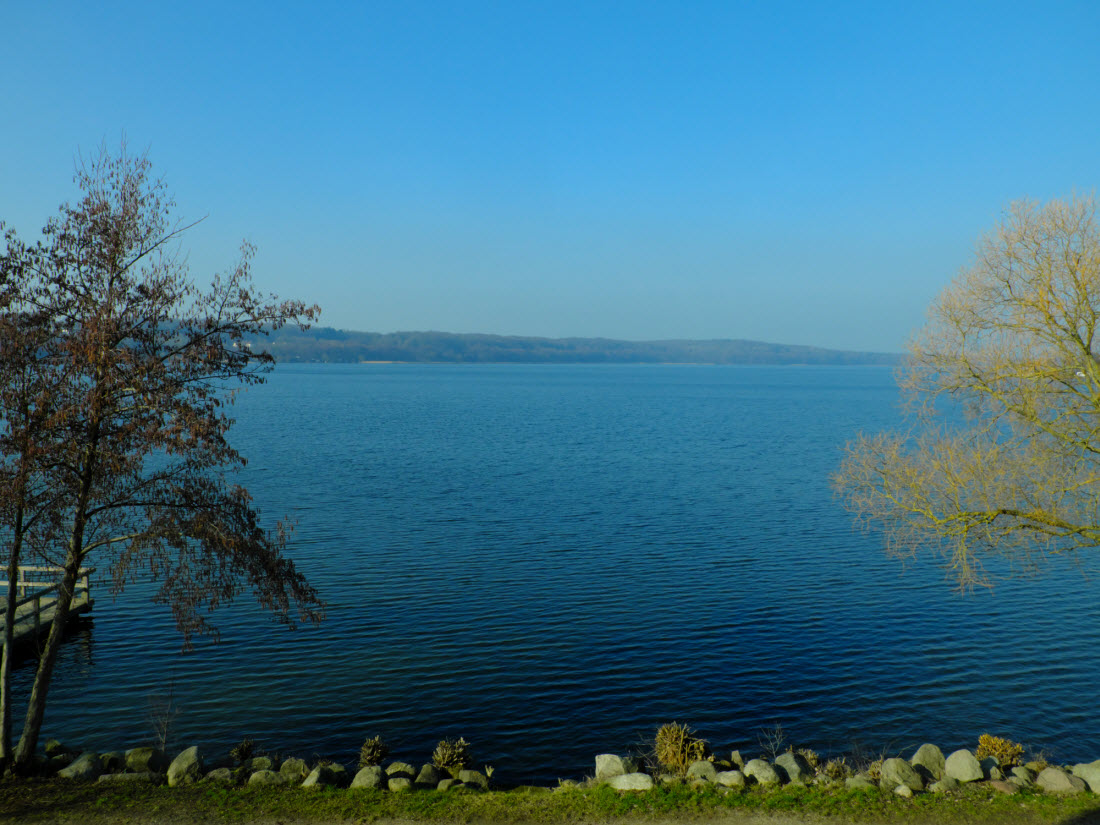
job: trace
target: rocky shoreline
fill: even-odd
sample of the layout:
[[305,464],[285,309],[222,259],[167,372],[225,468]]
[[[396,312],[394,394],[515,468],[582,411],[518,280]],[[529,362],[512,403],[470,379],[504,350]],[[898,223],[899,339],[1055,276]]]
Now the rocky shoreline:
[[[649,790],[659,786],[682,785],[728,793],[757,786],[764,790],[798,783],[892,792],[905,798],[921,793],[948,794],[966,785],[979,782],[1000,793],[1013,794],[1024,788],[1055,794],[1100,793],[1100,760],[1063,766],[1050,765],[1040,760],[1019,764],[1007,757],[1004,766],[996,756],[980,758],[971,750],[959,749],[946,756],[935,744],[924,744],[909,757],[879,759],[857,772],[850,769],[842,759],[821,764],[812,751],[789,750],[770,759],[761,756],[746,760],[735,750],[726,758],[710,757],[693,760],[677,773],[663,768],[655,760],[611,754],[596,755],[593,776],[580,782],[559,781],[558,789],[606,785],[620,792]],[[312,766],[301,758],[260,755],[240,760],[224,759],[208,764],[197,746],[187,748],[171,758],[161,750],[149,746],[104,753],[74,751],[53,740],[46,743],[45,755],[35,758],[38,774],[79,782],[140,782],[178,786],[202,782],[233,786],[281,785],[308,788],[334,787],[400,793],[418,791],[446,792],[461,789],[476,792],[494,788],[492,767],[480,772],[466,767],[441,767],[430,762],[417,767],[403,760],[359,767],[355,773],[338,763],[321,760]],[[529,791],[553,789],[524,787]]]

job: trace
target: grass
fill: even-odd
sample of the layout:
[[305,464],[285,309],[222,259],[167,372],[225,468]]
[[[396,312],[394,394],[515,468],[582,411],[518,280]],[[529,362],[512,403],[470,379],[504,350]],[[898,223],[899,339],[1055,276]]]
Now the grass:
[[301,825],[340,823],[526,823],[552,825],[582,823],[745,823],[765,821],[827,823],[958,823],[1001,823],[1079,825],[1100,822],[1100,797],[1089,794],[1061,797],[1025,791],[1011,796],[998,794],[984,785],[973,785],[954,795],[921,794],[906,800],[887,792],[793,786],[767,791],[758,788],[724,793],[713,787],[698,792],[684,786],[623,795],[605,786],[559,790],[523,789],[485,793],[420,791],[406,794],[331,789],[315,790],[288,787],[238,788],[200,784],[182,788],[51,781],[0,781],[0,822],[111,825],[158,823],[297,823]]

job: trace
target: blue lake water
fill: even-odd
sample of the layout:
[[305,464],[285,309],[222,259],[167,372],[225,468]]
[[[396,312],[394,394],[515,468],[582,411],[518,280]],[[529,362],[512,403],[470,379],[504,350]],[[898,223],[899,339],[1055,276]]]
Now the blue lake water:
[[[102,750],[148,743],[154,735],[150,715],[171,690],[174,741],[218,755],[247,735],[272,751],[353,761],[364,737],[380,732],[398,756],[419,764],[442,737],[464,736],[503,782],[548,782],[590,774],[595,753],[628,751],[665,721],[687,721],[716,747],[758,752],[758,731],[779,722],[795,744],[831,753],[858,747],[903,751],[932,740],[946,749],[974,745],[981,731],[1011,737],[1066,760],[1100,757],[1100,725],[1093,712],[1100,694],[1100,613],[1092,579],[1066,560],[1049,564],[1038,578],[1004,581],[993,590],[960,597],[933,558],[902,564],[883,555],[879,537],[856,531],[828,485],[843,446],[857,431],[885,429],[898,422],[897,395],[890,369],[871,367],[381,365],[281,365],[265,386],[250,390],[236,406],[235,442],[250,461],[243,477],[265,517],[297,519],[290,553],[330,603],[323,625],[286,631],[245,599],[215,615],[223,637],[183,655],[169,611],[149,605],[141,583],[114,601],[100,588],[93,622],[66,643],[51,694],[44,735]],[[16,673],[16,689],[24,696],[32,673],[26,666]]]

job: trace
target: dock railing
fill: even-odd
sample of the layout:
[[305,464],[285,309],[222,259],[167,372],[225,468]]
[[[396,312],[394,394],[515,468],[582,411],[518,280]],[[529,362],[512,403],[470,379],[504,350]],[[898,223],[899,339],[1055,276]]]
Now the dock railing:
[[[49,597],[53,593],[59,591],[61,574],[65,571],[61,566],[19,566],[15,586],[19,592],[16,607],[17,621],[24,621],[24,616],[19,615],[19,608],[29,605],[36,634],[41,630],[41,617],[43,609],[56,601],[57,596]],[[74,587],[73,604],[77,603],[82,595],[86,601],[90,599],[90,575],[95,572],[95,568],[81,568]],[[42,574],[55,572],[59,577],[51,581],[35,581],[29,578],[29,574]],[[11,583],[5,579],[0,581],[0,586],[10,589]]]

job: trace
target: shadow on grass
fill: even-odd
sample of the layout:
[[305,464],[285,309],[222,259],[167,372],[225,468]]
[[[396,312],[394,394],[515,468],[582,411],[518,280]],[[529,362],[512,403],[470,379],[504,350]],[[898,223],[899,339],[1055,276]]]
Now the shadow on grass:
[[1089,811],[1085,811],[1067,819],[1061,821],[1058,825],[1100,825],[1100,807]]

